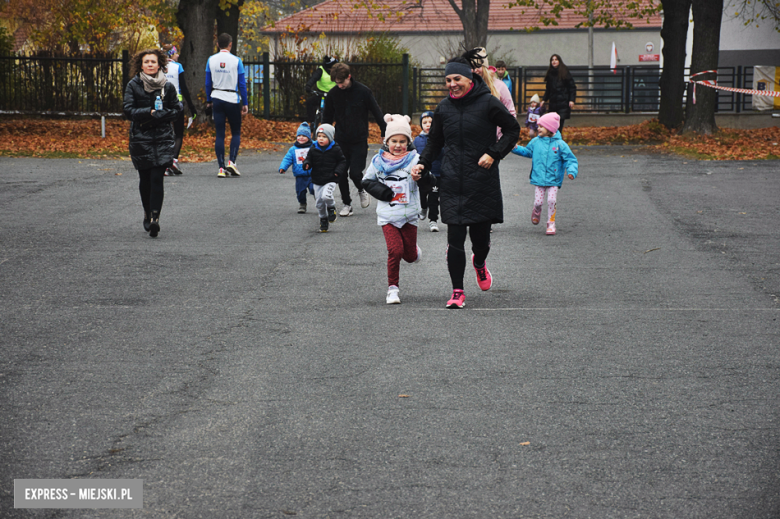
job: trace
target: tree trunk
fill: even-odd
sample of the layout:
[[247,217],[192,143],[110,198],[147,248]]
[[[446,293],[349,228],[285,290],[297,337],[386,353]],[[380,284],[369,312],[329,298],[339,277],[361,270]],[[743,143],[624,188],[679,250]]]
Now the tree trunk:
[[228,10],[224,10],[217,8],[216,16],[217,28],[217,35],[224,33],[231,34],[233,41],[232,53],[237,55],[239,50],[238,34],[239,28],[240,9],[244,2],[244,0],[239,0],[235,5],[231,3]]
[[455,0],[448,0],[450,4],[458,16],[464,29],[464,36],[465,50],[469,50],[477,47],[485,47],[486,45],[488,30],[488,22],[490,6],[490,0],[461,0],[462,8],[458,7]]
[[692,0],[662,0],[664,18],[661,36],[664,42],[663,50],[664,64],[660,82],[660,98],[659,121],[669,129],[678,128],[684,121],[683,96],[686,86],[684,80],[684,74],[688,25],[688,17]]
[[[701,71],[718,69],[719,44],[723,7],[723,0],[693,0],[694,37],[691,70],[691,75]],[[687,103],[685,124],[683,129],[683,133],[694,132],[705,134],[712,134],[718,130],[715,120],[715,111],[717,100],[717,90],[704,86],[696,85],[696,104],[693,103],[693,93],[689,94]],[[716,78],[716,74],[707,74],[693,79],[698,80],[702,79],[707,80]]]
[[[214,41],[215,22],[218,0],[180,0],[177,15],[177,21],[184,35],[180,57],[180,61],[185,71],[184,76],[194,102],[197,106],[195,108],[199,114],[204,114],[205,90],[205,69],[208,58],[217,51]],[[207,123],[207,118],[202,115],[195,120],[200,123]]]

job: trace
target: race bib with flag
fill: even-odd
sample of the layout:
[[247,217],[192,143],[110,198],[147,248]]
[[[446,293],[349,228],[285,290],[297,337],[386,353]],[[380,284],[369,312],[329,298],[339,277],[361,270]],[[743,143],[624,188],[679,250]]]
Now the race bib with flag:
[[296,164],[301,165],[302,165],[308,154],[310,148],[306,147],[308,148],[296,148],[294,152],[295,154],[295,158]]

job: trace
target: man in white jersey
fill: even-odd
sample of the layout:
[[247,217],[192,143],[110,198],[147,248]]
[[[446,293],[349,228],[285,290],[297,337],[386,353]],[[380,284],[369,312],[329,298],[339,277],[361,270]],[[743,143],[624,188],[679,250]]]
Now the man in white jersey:
[[[206,84],[207,106],[211,105],[216,129],[215,151],[219,165],[218,178],[225,178],[229,176],[240,177],[236,164],[240,144],[240,136],[242,116],[248,114],[248,102],[244,67],[241,59],[230,53],[232,46],[232,37],[226,33],[218,35],[218,43],[220,52],[210,57],[207,63],[206,72]],[[225,151],[224,144],[226,119],[230,126],[232,135],[229,152],[229,159],[226,166],[224,158]]]

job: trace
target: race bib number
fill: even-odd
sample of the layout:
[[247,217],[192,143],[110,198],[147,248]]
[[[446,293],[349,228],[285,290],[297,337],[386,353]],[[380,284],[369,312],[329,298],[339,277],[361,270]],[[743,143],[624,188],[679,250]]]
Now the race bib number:
[[539,118],[539,114],[533,113],[529,113],[528,117],[528,121],[531,122],[536,122]]
[[302,165],[308,154],[310,148],[297,148],[294,150],[295,154],[295,158],[296,162],[298,165]]
[[387,181],[386,185],[392,189],[394,194],[393,199],[389,202],[392,204],[408,204],[410,197],[410,185],[408,180],[397,180],[393,181]]

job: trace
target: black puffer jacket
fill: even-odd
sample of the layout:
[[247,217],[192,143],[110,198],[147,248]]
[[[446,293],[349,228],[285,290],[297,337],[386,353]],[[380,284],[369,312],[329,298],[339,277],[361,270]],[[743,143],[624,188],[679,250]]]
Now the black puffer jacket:
[[568,102],[575,102],[577,92],[576,85],[570,74],[565,79],[561,80],[557,69],[552,69],[547,77],[546,84],[546,88],[543,99],[546,104],[545,108],[547,113],[552,112],[557,112],[562,119],[569,119],[571,115],[571,109]]
[[311,178],[313,183],[319,185],[324,185],[330,182],[338,182],[339,177],[343,178],[346,174],[347,164],[345,157],[339,146],[335,142],[331,142],[327,148],[323,149],[315,142],[309,149],[307,156],[302,166],[304,170],[311,171]]
[[[503,223],[503,206],[499,175],[499,161],[509,153],[516,144],[520,131],[520,126],[515,117],[511,115],[498,98],[492,96],[489,89],[479,76],[474,76],[474,83],[471,91],[459,99],[448,97],[441,101],[434,112],[432,125],[427,144],[421,155],[420,162],[427,171],[443,149],[443,157],[438,182],[442,222],[446,224],[467,225],[486,222]],[[485,153],[494,159],[493,165],[487,170],[477,163]],[[501,127],[503,137],[496,143],[496,127]]]
[[[182,110],[182,106],[178,99],[176,88],[170,82],[166,82],[163,88],[159,91],[149,93],[144,90],[142,80],[137,75],[127,85],[124,96],[123,109],[125,117],[131,121],[129,136],[129,151],[135,168],[141,170],[172,165],[174,157],[174,133],[172,121],[176,120]],[[159,94],[163,100],[163,110],[151,114],[155,100]]]

